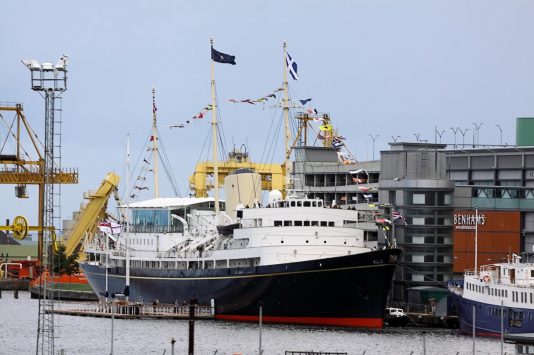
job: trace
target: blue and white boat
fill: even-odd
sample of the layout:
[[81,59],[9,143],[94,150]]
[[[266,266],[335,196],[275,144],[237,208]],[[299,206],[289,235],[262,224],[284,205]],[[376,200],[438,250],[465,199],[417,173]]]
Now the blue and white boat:
[[460,326],[463,332],[473,333],[473,317],[475,321],[475,334],[485,336],[499,336],[503,333],[507,334],[530,333],[534,332],[534,264],[525,256],[527,260],[523,260],[520,256],[513,254],[510,260],[506,262],[482,266],[478,272],[471,270],[465,272],[463,285],[451,282],[449,288],[453,302],[460,319]]

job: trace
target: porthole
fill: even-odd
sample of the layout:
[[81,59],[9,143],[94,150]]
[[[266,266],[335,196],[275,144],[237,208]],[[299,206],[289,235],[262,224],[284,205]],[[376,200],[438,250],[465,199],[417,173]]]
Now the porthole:
[[308,239],[307,241],[306,239],[306,243],[309,243]]
[[325,239],[324,244],[326,244],[326,240]]

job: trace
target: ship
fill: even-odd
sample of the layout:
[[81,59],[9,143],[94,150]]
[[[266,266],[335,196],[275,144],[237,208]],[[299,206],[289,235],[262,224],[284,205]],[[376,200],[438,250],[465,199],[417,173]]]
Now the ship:
[[483,336],[498,337],[504,334],[511,334],[530,333],[534,332],[534,264],[523,259],[529,258],[514,254],[505,262],[481,266],[478,270],[470,270],[466,271],[462,282],[450,282],[448,286],[454,307],[458,314],[460,321],[460,327],[463,332]]
[[[217,128],[213,62],[231,63],[223,56],[212,57],[212,120],[214,197],[158,197],[142,201],[122,203],[119,207],[122,223],[117,229],[105,228],[86,239],[84,246],[85,260],[79,264],[95,293],[106,299],[113,294],[123,294],[129,301],[176,304],[194,303],[211,305],[216,319],[236,321],[258,321],[261,312],[263,322],[351,327],[381,328],[395,268],[401,255],[401,250],[395,247],[378,247],[377,242],[366,241],[364,230],[359,224],[359,210],[345,209],[288,189],[290,142],[286,133],[285,190],[272,189],[264,202],[260,187],[268,180],[253,169],[236,169],[225,177],[225,202],[218,197]],[[284,69],[284,113],[287,123],[288,107],[287,73]],[[153,145],[158,142],[154,109]],[[329,131],[323,128],[324,142],[330,142]],[[151,150],[157,153],[157,145]]]

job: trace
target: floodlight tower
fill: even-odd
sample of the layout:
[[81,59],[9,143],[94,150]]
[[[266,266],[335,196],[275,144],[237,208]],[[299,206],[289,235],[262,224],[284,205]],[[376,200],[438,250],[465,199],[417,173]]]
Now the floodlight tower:
[[[56,108],[56,102],[67,89],[67,67],[68,55],[62,55],[56,65],[46,62],[40,63],[36,60],[22,60],[23,64],[31,71],[31,89],[38,92],[45,100],[45,137],[43,177],[44,185],[42,196],[43,208],[39,217],[42,222],[42,243],[40,259],[42,260],[42,270],[40,286],[38,331],[37,335],[36,354],[55,354],[54,341],[53,286],[53,255],[51,246],[55,241],[54,222],[56,217],[54,211],[59,209],[59,193],[54,194],[54,175],[61,167],[61,144],[60,140],[61,128],[61,119],[56,120],[55,115],[56,111],[61,111],[60,107]],[[58,138],[58,142],[54,142],[54,138]]]

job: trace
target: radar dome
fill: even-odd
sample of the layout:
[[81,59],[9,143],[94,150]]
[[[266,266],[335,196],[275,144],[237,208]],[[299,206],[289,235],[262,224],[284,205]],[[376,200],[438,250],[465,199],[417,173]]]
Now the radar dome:
[[268,203],[270,204],[276,201],[278,201],[282,199],[282,193],[278,190],[273,190],[269,192],[268,197]]

